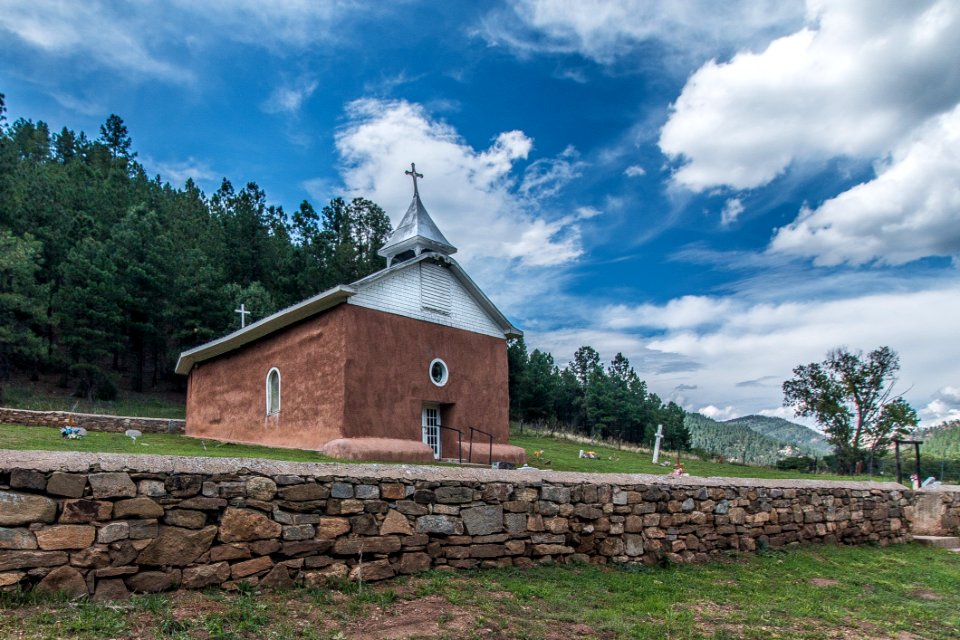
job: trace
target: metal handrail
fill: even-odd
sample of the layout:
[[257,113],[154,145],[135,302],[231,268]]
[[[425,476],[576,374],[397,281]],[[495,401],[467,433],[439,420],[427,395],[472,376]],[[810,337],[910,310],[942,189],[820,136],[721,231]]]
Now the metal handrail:
[[473,434],[475,431],[487,436],[489,440],[489,455],[488,460],[491,465],[493,464],[492,455],[493,435],[490,433],[473,427],[469,427],[470,433],[468,463],[472,463],[473,441]]
[[462,434],[461,430],[451,427],[441,425],[437,425],[440,430],[449,430],[457,433],[458,445],[458,463],[462,464]]

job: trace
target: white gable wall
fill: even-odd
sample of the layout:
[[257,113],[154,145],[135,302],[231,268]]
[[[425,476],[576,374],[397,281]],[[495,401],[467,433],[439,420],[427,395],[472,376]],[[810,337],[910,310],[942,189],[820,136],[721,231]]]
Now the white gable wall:
[[[423,261],[362,286],[356,294],[346,301],[351,304],[500,338],[504,338],[504,332],[498,325],[480,306],[449,269],[428,261]],[[449,296],[447,305],[447,290]]]

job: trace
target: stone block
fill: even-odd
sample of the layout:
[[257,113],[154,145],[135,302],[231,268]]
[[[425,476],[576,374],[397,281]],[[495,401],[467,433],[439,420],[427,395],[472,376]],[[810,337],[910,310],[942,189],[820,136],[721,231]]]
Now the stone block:
[[349,576],[350,580],[375,581],[387,579],[394,577],[395,571],[389,560],[383,560],[371,561],[356,565],[351,570]]
[[278,539],[265,539],[251,542],[249,545],[252,552],[256,555],[270,555],[280,550],[281,544]]
[[200,511],[180,509],[169,509],[164,516],[164,521],[167,525],[193,529],[202,529],[206,524],[206,514]]
[[180,509],[210,511],[217,511],[227,506],[227,501],[222,498],[197,496],[184,500],[178,505]]
[[365,514],[358,516],[350,517],[351,529],[351,533],[359,535],[365,535],[374,536],[379,534],[379,528],[376,519],[372,514]]
[[525,514],[517,513],[504,513],[504,525],[507,532],[512,535],[517,535],[526,531],[527,523],[527,517]]
[[179,498],[189,498],[200,494],[203,484],[203,477],[197,474],[176,474],[167,477],[165,480],[165,487],[167,491],[171,496]]
[[380,498],[380,488],[375,485],[360,484],[354,487],[354,495],[357,499],[368,500],[375,500]]
[[73,567],[67,566],[60,566],[51,571],[36,585],[35,590],[39,593],[47,593],[60,594],[70,598],[84,597],[88,595],[88,589],[86,581],[81,573]]
[[300,580],[305,587],[312,588],[325,587],[329,585],[345,578],[349,575],[349,569],[345,563],[334,563],[319,569],[301,572]]
[[78,524],[106,520],[110,519],[113,509],[113,502],[93,500],[81,498],[81,499],[64,500],[62,504],[62,512],[58,521],[63,524]]
[[576,506],[574,513],[578,518],[585,520],[596,520],[602,517],[603,513],[600,509],[589,505],[585,505],[581,504]]
[[30,569],[40,567],[52,567],[67,564],[68,560],[67,554],[61,551],[12,550],[0,552],[0,572],[13,570]]
[[541,500],[553,502],[560,504],[565,503],[569,503],[571,499],[571,489],[568,487],[545,485],[540,489],[540,496]]
[[56,516],[57,505],[55,501],[43,496],[6,491],[0,490],[0,526],[7,527],[37,523],[53,523]]
[[83,492],[87,485],[87,476],[81,473],[64,473],[61,471],[55,471],[50,475],[50,479],[47,483],[47,493],[56,496],[64,496],[68,498],[79,498],[83,496]]
[[415,517],[430,514],[429,508],[411,500],[401,500],[396,503],[396,510],[406,515]]
[[260,476],[249,478],[244,484],[244,493],[247,497],[258,500],[268,501],[272,500],[277,493],[277,485],[272,479]]
[[495,482],[486,484],[483,488],[481,498],[484,502],[491,503],[496,503],[508,501],[513,490],[513,485],[506,483],[499,483]]
[[442,486],[435,489],[436,502],[443,504],[465,504],[473,501],[474,491],[471,487],[455,486]]
[[127,587],[133,592],[146,593],[156,593],[176,588],[181,582],[181,571],[177,569],[167,571],[142,571],[126,578],[124,581]]
[[387,535],[396,534],[408,536],[414,533],[409,521],[404,515],[395,510],[390,510],[387,514],[380,526],[379,531],[379,535]]
[[282,564],[278,564],[265,575],[260,580],[259,586],[272,589],[290,589],[295,586],[295,582],[290,575],[290,569],[286,566]]
[[469,547],[470,557],[475,558],[497,558],[506,555],[506,549],[504,545],[498,544],[477,544]]
[[5,573],[0,573],[0,589],[3,589],[7,587],[12,587],[18,584],[27,575],[23,572],[7,572]]
[[214,546],[209,549],[210,555],[210,560],[214,562],[241,559],[248,559],[252,556],[248,545],[240,543],[227,544]]
[[351,525],[348,519],[337,517],[321,517],[319,521],[316,525],[316,538],[321,539],[331,539],[336,538],[351,531]]
[[136,540],[152,539],[158,537],[158,523],[156,519],[145,519],[141,520],[131,520],[127,521],[129,528],[129,538]]
[[454,516],[459,515],[461,507],[458,505],[453,505],[436,503],[431,506],[431,512],[435,514],[448,515]]
[[236,580],[269,571],[274,565],[272,559],[268,556],[262,556],[234,564],[230,566],[231,575],[231,579]]
[[405,485],[398,483],[381,483],[380,488],[380,495],[385,500],[403,500],[406,496]]
[[227,562],[219,562],[217,563],[183,568],[181,587],[189,589],[198,589],[213,585],[218,585],[228,580],[230,576],[230,568]]
[[295,541],[308,540],[313,538],[315,534],[315,529],[313,525],[307,524],[300,525],[287,525],[282,528],[282,539],[286,541]]
[[503,530],[503,507],[490,505],[463,509],[460,515],[468,535],[483,535],[497,533]]
[[120,500],[114,503],[113,516],[116,519],[131,518],[146,519],[153,518],[158,518],[164,515],[164,508],[150,498],[141,496],[132,499]]
[[34,534],[27,529],[19,528],[0,528],[0,549],[19,550],[29,550],[38,548],[37,542]]
[[609,537],[602,540],[599,545],[598,550],[599,553],[604,556],[618,556],[624,554],[624,543],[622,539],[618,537]]
[[343,499],[347,499],[354,498],[354,485],[350,483],[335,482],[331,484],[330,492],[330,496],[334,498]]
[[95,602],[126,600],[130,598],[130,593],[122,579],[115,578],[96,581],[96,589],[92,598]]
[[209,549],[217,533],[217,527],[209,526],[198,531],[172,527],[165,528],[156,539],[149,543],[139,554],[136,560],[138,564],[154,566],[185,566],[190,564]]
[[10,474],[9,484],[12,489],[28,489],[38,491],[44,491],[47,484],[47,479],[45,474],[36,470],[26,469],[13,469]]
[[331,491],[324,485],[312,482],[284,487],[278,491],[280,497],[284,500],[292,502],[302,502],[324,500],[331,496]]
[[93,526],[67,524],[69,525],[55,525],[39,529],[34,532],[39,548],[44,550],[83,549],[93,544],[96,534],[96,530]]
[[331,540],[306,540],[298,541],[284,542],[281,547],[280,553],[288,557],[295,557],[320,554],[325,553],[332,547],[333,543]]
[[221,520],[219,531],[219,539],[223,542],[238,542],[264,539],[277,538],[281,533],[281,525],[259,512],[247,509],[233,508],[227,508]]
[[416,519],[415,527],[417,532],[421,533],[449,535],[462,535],[464,530],[463,523],[460,519],[449,516],[441,515],[426,515]]
[[399,573],[404,574],[412,574],[422,572],[428,570],[431,565],[431,558],[427,553],[419,552],[410,552],[402,555],[399,565]]
[[128,522],[112,522],[100,527],[97,531],[97,542],[101,544],[107,544],[129,538],[130,530]]
[[153,498],[163,497],[167,495],[164,482],[157,480],[148,479],[139,481],[138,486],[138,494]]
[[124,472],[92,473],[87,477],[91,487],[93,497],[96,499],[126,497],[133,497],[137,495],[137,489],[135,485],[128,474]]
[[624,552],[627,556],[635,557],[643,555],[644,551],[643,539],[641,535],[633,534],[623,534]]
[[574,548],[560,544],[533,544],[531,547],[532,554],[536,556],[555,555],[564,555],[574,553]]

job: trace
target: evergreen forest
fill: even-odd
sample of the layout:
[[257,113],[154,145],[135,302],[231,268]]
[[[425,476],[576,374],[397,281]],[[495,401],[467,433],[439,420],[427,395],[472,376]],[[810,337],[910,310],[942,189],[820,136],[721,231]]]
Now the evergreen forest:
[[0,93],[0,394],[11,374],[56,376],[61,385],[75,388],[78,396],[111,400],[120,386],[136,391],[183,386],[184,380],[172,372],[178,353],[239,328],[241,319],[234,311],[242,303],[255,320],[337,284],[351,282],[384,266],[376,252],[391,232],[390,221],[381,208],[367,199],[333,200],[318,209],[305,199],[293,213],[267,203],[267,194],[254,182],[236,186],[224,178],[219,188],[208,196],[190,179],[181,187],[164,182],[161,176],[148,176],[137,158],[130,133],[119,115],[108,116],[95,137],[63,128],[54,132],[46,122],[21,118],[9,123]]
[[542,429],[570,431],[588,437],[652,446],[658,424],[663,426],[662,448],[673,450],[689,449],[691,436],[684,423],[685,411],[673,401],[665,403],[656,394],[649,391],[644,381],[640,379],[626,357],[618,352],[605,368],[597,351],[589,346],[580,346],[567,366],[559,367],[551,354],[538,349],[528,352],[525,341],[521,338],[512,341],[508,348],[511,419]]

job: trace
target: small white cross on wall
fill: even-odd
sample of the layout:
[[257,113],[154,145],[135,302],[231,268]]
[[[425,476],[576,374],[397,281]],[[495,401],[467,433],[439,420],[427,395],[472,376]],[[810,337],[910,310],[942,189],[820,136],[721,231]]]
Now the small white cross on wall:
[[248,316],[251,312],[245,309],[245,305],[242,303],[239,308],[234,311],[239,314],[240,314],[241,318],[241,328],[245,328],[245,319],[247,314]]

